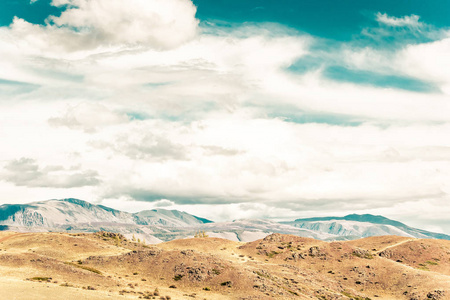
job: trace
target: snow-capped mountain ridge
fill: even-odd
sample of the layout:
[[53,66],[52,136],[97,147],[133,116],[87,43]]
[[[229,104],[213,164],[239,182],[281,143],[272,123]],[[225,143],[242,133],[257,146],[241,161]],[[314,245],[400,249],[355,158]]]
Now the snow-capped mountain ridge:
[[212,221],[182,212],[175,210],[155,209],[153,210],[148,210],[139,212],[134,215],[135,223],[141,225],[160,225],[176,227],[178,226],[195,225],[207,223],[212,223]]
[[67,225],[99,223],[110,223],[136,225],[145,225],[182,226],[191,226],[206,223],[211,221],[193,216],[184,212],[160,210],[147,211],[134,214],[120,211],[101,205],[95,205],[82,200],[69,198],[70,199],[40,201],[22,205],[4,205],[0,206],[0,225],[32,227],[44,227],[53,228]]
[[300,228],[308,229],[320,232],[324,232],[341,236],[353,236],[362,237],[386,235],[393,235],[420,238],[450,239],[450,236],[445,234],[431,232],[411,227],[399,222],[382,216],[366,214],[360,215],[353,214],[342,217],[324,217],[297,219],[292,222],[283,222],[284,224],[288,224]]

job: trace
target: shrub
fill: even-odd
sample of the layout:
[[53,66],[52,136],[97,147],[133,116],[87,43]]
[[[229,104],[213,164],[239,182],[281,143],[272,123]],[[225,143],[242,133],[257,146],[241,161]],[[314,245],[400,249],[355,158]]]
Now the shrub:
[[216,275],[220,275],[220,271],[214,268],[213,267],[212,272]]
[[232,283],[231,281],[225,281],[227,282],[223,282],[222,281],[221,286],[226,286],[231,287]]
[[271,251],[272,252],[265,254],[268,256],[270,257],[268,258],[272,258],[276,255],[280,253],[276,251]]
[[369,259],[373,259],[373,255],[367,251],[362,250],[358,249],[354,251],[353,251],[352,255],[357,257],[360,258]]
[[178,274],[174,276],[173,279],[173,280],[178,281],[182,279],[183,275],[179,274]]
[[65,262],[64,264],[72,266],[78,268],[86,270],[97,274],[102,275],[102,272],[94,268],[86,266],[79,265],[69,262]]
[[50,282],[52,278],[50,277],[34,277],[32,278],[31,279],[31,280],[45,282],[43,281],[47,282]]
[[61,284],[60,286],[65,287],[72,287],[74,286],[70,284],[66,282],[66,283]]

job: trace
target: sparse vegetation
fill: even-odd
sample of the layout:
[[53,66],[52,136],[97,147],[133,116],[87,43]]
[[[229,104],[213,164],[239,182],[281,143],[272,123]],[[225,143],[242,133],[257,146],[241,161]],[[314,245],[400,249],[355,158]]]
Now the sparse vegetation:
[[213,268],[212,271],[215,275],[220,275],[221,272],[217,269]]
[[270,258],[272,258],[276,255],[280,254],[281,253],[276,251],[272,251],[268,253],[265,254]]
[[62,284],[60,284],[60,286],[65,287],[75,287],[73,285],[66,282]]
[[30,279],[33,281],[48,282],[49,282],[53,279],[50,277],[34,277]]
[[232,286],[232,282],[230,281],[224,281],[226,282],[222,282],[221,285],[222,286],[226,286],[231,287]]
[[[450,245],[434,241],[425,241],[427,247],[425,252],[415,241],[401,247],[396,246],[399,237],[383,237],[339,243],[342,249],[336,244],[291,236],[278,235],[273,240],[242,243],[213,239],[201,240],[179,240],[159,245],[151,245],[148,250],[135,243],[123,242],[121,249],[114,246],[115,235],[109,236],[84,234],[76,237],[78,246],[73,253],[61,250],[74,244],[74,236],[66,241],[55,240],[55,248],[48,250],[52,245],[50,239],[40,238],[23,244],[22,249],[16,244],[17,254],[7,248],[5,254],[0,255],[0,265],[2,269],[11,266],[26,266],[15,271],[28,280],[46,284],[28,284],[43,289],[47,286],[75,287],[69,292],[76,295],[84,288],[84,295],[90,290],[113,293],[119,298],[118,294],[141,299],[170,299],[166,292],[172,292],[182,298],[216,298],[233,299],[248,297],[274,299],[306,298],[313,299],[350,299],[357,300],[380,299],[414,299],[426,299],[428,294],[437,299],[446,299],[447,295],[437,294],[438,289],[446,292],[450,285],[440,279],[449,272]],[[375,255],[372,249],[380,249],[387,255],[368,260],[366,253]],[[256,261],[246,264],[241,262],[242,258],[250,259],[254,257]],[[428,271],[428,267],[432,272],[412,271],[409,266]],[[24,276],[24,270],[32,269],[33,273]],[[410,244],[419,250],[413,252],[409,251]],[[35,249],[37,254],[28,253],[29,248]],[[284,260],[295,254],[296,260]],[[401,259],[405,264],[392,263]],[[26,238],[34,237],[40,234],[30,234]],[[270,259],[276,256],[284,261]],[[301,252],[295,251],[297,247],[303,248]],[[396,248],[385,249],[394,244]],[[155,287],[165,288],[160,292]],[[262,256],[258,257],[258,246]],[[48,272],[42,272],[43,265]],[[70,238],[67,234],[60,238]],[[279,250],[280,245],[286,249]],[[103,272],[104,276],[97,276]]]
[[198,231],[194,236],[194,238],[204,238],[209,237],[208,233],[207,235],[205,231]]
[[356,249],[358,250],[353,251],[352,255],[357,257],[359,258],[368,259],[372,259],[374,258],[372,254],[370,252],[362,250]]
[[182,279],[183,277],[183,275],[182,274],[178,274],[174,276],[173,279],[173,280],[178,281]]
[[350,293],[343,291],[345,292],[341,292],[342,294],[343,295],[349,298],[349,299],[358,300],[371,300],[371,298],[366,297],[362,297],[350,294]]
[[255,271],[256,274],[261,277],[269,278],[269,276],[258,271]]
[[68,265],[85,270],[101,275],[102,275],[102,272],[94,268],[77,264],[70,262],[65,262],[64,264]]

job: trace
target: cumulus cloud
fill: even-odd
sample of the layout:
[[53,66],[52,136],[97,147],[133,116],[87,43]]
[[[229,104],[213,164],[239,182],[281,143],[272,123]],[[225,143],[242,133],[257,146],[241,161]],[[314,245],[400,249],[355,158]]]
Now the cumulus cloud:
[[7,163],[4,168],[6,172],[0,177],[5,181],[10,182],[18,186],[54,188],[70,188],[96,185],[100,183],[97,172],[92,170],[78,171],[79,167],[74,167],[67,169],[59,165],[53,165],[41,167],[37,164],[36,160],[29,158],[21,158]]
[[44,26],[30,23],[16,16],[9,28],[2,28],[0,35],[4,41],[13,43],[15,48],[27,53],[38,53],[45,56],[54,55],[61,56],[68,52],[78,51],[85,55],[85,50],[92,50],[102,52],[111,47],[137,47],[142,46],[160,50],[175,48],[193,39],[197,33],[198,20],[195,18],[196,8],[191,1],[185,0],[54,0],[51,5],[67,8],[58,16],[50,16]]
[[196,35],[198,22],[195,18],[196,8],[191,1],[184,0],[85,0],[53,0],[52,4],[56,6],[68,6],[59,17],[50,17],[49,22],[61,28],[68,28],[76,30],[80,36],[84,36],[97,45],[123,44],[145,44],[157,49],[163,49],[174,48],[191,39]]
[[162,200],[157,201],[154,203],[154,207],[159,208],[163,207],[166,208],[173,206],[175,203],[171,201],[166,199],[162,199]]

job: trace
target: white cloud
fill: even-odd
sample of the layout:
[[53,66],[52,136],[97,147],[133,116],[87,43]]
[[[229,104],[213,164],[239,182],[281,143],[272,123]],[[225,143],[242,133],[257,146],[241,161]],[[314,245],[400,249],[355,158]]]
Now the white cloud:
[[68,5],[67,9],[58,17],[51,17],[49,21],[59,27],[66,27],[76,29],[79,36],[85,37],[92,43],[101,45],[128,44],[145,44],[157,49],[166,49],[175,47],[190,40],[196,35],[198,22],[195,18],[196,8],[191,1],[185,0],[88,0],[53,0],[52,4],[56,6]]
[[28,54],[35,54],[46,57],[84,57],[93,53],[108,52],[113,46],[117,49],[126,49],[126,47],[147,47],[159,50],[175,48],[195,38],[198,31],[198,21],[195,17],[196,7],[188,0],[56,0],[51,3],[56,6],[67,6],[60,16],[49,16],[46,25],[39,25],[30,23],[16,16],[9,28],[0,28],[0,35],[2,39],[2,51],[7,47]]
[[28,158],[22,158],[10,161],[3,167],[5,171],[0,178],[5,181],[10,182],[18,186],[46,188],[70,188],[99,185],[98,172],[92,170],[80,171],[78,165],[67,169],[59,165],[40,167],[34,159]]
[[162,200],[157,201],[153,203],[155,208],[164,208],[168,209],[174,205],[175,203],[172,201],[166,199],[162,199]]
[[[189,160],[180,161],[176,159],[166,160],[163,165],[148,158],[136,165],[133,160],[122,160],[121,166],[133,166],[133,171],[117,180],[108,179],[112,184],[106,194],[111,198],[133,194],[137,199],[151,201],[164,198],[183,204],[195,202],[200,203],[252,202],[279,203],[283,205],[298,202],[310,207],[321,205],[331,206],[346,200],[349,206],[387,205],[391,203],[408,201],[416,197],[445,197],[448,186],[446,179],[449,174],[449,148],[437,148],[432,145],[444,145],[441,141],[449,132],[448,126],[396,127],[381,129],[374,126],[345,127],[322,125],[285,123],[279,120],[258,120],[234,119],[202,121],[201,128],[196,125],[175,127],[141,123],[141,131],[146,132],[156,127],[160,131],[166,131],[166,136],[173,143],[184,144],[184,153],[189,153]],[[232,156],[204,156],[197,146],[207,143],[221,147],[238,148],[242,151]],[[137,128],[133,126],[134,133]]]
[[[446,32],[443,37],[435,41],[413,44],[409,44],[395,51],[388,51],[368,47],[362,48],[346,48],[341,55],[344,57],[346,65],[353,69],[373,71],[378,74],[385,75],[391,75],[420,80],[431,85],[437,86],[443,94],[438,93],[421,95],[417,94],[413,95],[417,100],[417,95],[425,101],[429,97],[440,100],[428,102],[432,105],[436,105],[439,101],[443,107],[447,107],[446,103],[450,94],[450,59],[447,54],[450,50],[450,32]],[[437,112],[441,109],[434,107],[432,111]],[[420,105],[426,108],[425,104]],[[400,99],[397,95],[395,98]]]
[[[448,97],[445,87],[450,81],[446,66],[448,40],[408,46],[394,51],[355,48],[352,43],[325,54],[312,50],[316,40],[280,26],[265,24],[259,28],[249,25],[226,30],[212,25],[205,31],[198,31],[192,2],[179,0],[153,1],[54,0],[55,5],[70,4],[67,11],[43,27],[16,18],[11,26],[0,29],[0,84],[6,88],[0,91],[0,138],[2,145],[0,164],[5,167],[0,188],[18,202],[64,197],[78,197],[123,209],[134,210],[162,206],[183,210],[217,220],[246,217],[307,217],[299,214],[335,214],[339,212],[380,211],[389,216],[410,204],[416,209],[434,201],[427,212],[429,219],[449,197],[450,157]],[[445,93],[416,92],[351,83],[346,83],[324,78],[324,65],[303,74],[286,71],[287,67],[308,55],[330,55],[332,60],[355,70],[370,70],[384,75],[394,74],[428,80],[440,87]],[[379,14],[380,21],[390,26],[414,26],[414,18],[394,18]],[[92,180],[81,184],[73,175],[80,175]],[[22,157],[35,159],[17,164]],[[412,209],[398,218],[413,214]],[[71,187],[69,193],[60,187]],[[70,166],[83,166],[78,171]]]
[[414,27],[418,28],[422,25],[419,21],[420,17],[416,15],[413,15],[401,17],[396,17],[390,16],[385,13],[380,13],[380,12],[376,14],[376,20],[379,22],[389,26],[398,27]]
[[95,103],[82,102],[74,106],[69,106],[64,114],[60,117],[54,117],[49,119],[50,125],[58,127],[59,126],[64,126],[73,129],[80,129],[86,132],[95,132],[99,127],[124,123],[128,122],[129,119],[125,113],[114,112],[103,105]]
[[398,63],[398,69],[414,77],[435,82],[441,85],[443,91],[448,95],[450,95],[450,58],[448,54],[450,51],[450,37],[445,38],[437,41],[415,45],[409,45],[403,50],[398,53],[397,61]]

